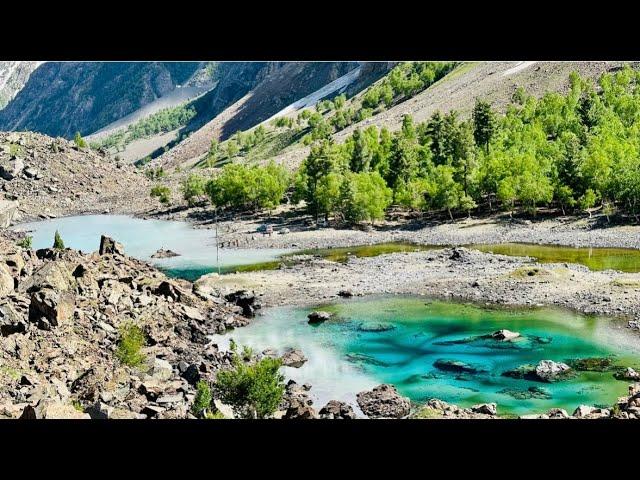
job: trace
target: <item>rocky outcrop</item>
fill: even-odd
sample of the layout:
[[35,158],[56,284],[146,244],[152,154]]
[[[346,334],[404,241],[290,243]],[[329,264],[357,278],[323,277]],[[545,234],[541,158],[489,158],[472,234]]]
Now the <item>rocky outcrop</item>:
[[513,332],[506,329],[501,330],[497,331],[490,334],[489,338],[500,341],[511,341],[522,336],[517,332]]
[[301,386],[291,379],[287,384],[283,398],[279,409],[282,413],[280,418],[287,419],[314,419],[319,417],[313,405],[313,401],[308,394],[311,387],[305,384]]
[[[147,264],[120,254],[85,254],[72,250],[44,250],[39,253],[16,246],[14,240],[6,240],[0,233],[0,269],[3,281],[13,289],[0,297],[0,418],[188,418],[198,380],[213,381],[217,370],[231,366],[231,355],[211,344],[208,335],[222,332],[231,324],[239,325],[236,307],[219,298],[205,299],[193,295],[190,282],[167,279],[164,274]],[[117,355],[122,327],[132,323],[139,326],[145,341],[139,353],[144,360],[139,366],[124,365]]]
[[10,294],[14,289],[14,279],[8,267],[4,264],[0,264],[0,298]]
[[636,382],[640,381],[640,373],[630,367],[628,367],[622,371],[615,374],[615,378],[622,380],[632,381]]
[[400,396],[393,385],[386,384],[382,384],[369,391],[361,392],[357,394],[357,402],[364,414],[371,418],[402,418],[406,416],[410,413],[410,402],[408,398]]

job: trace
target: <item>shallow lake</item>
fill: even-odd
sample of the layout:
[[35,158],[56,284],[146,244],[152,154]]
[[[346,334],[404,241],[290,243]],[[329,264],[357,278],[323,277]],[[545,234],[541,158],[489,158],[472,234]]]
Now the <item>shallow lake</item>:
[[[347,300],[320,308],[335,313],[335,318],[319,325],[308,325],[306,316],[312,309],[288,307],[270,309],[248,326],[212,338],[222,346],[227,346],[230,338],[257,351],[270,347],[282,353],[287,346],[301,348],[309,360],[300,368],[283,367],[288,378],[312,384],[311,393],[318,409],[331,398],[355,403],[355,393],[382,383],[391,383],[412,400],[422,402],[434,397],[463,406],[496,401],[499,414],[542,413],[553,407],[565,408],[571,413],[580,404],[611,406],[619,396],[626,394],[629,382],[614,379],[614,370],[603,372],[581,371],[573,378],[553,383],[502,376],[503,372],[547,359],[568,362],[580,358],[608,357],[614,366],[640,366],[640,341],[615,320],[580,315],[557,309],[507,310],[485,308],[473,305],[428,300],[422,297],[401,297],[395,296]],[[478,338],[502,328],[521,333],[521,338],[510,343]],[[441,367],[447,361],[462,362],[466,371],[449,371]]]
[[[216,246],[215,231],[208,229],[195,229],[185,222],[135,218],[124,215],[85,215],[46,220],[18,225],[13,229],[30,231],[33,238],[33,248],[49,247],[53,244],[54,232],[58,230],[66,246],[86,252],[98,251],[101,234],[107,235],[124,244],[126,253],[141,260],[149,261],[171,275],[193,280],[204,274],[217,271]],[[232,270],[234,266],[245,265],[276,260],[280,255],[292,251],[287,249],[226,249],[220,248],[219,253],[221,271]],[[152,260],[151,255],[161,248],[173,250],[181,256]]]
[[640,250],[620,248],[581,248],[550,245],[543,245],[519,243],[507,243],[503,244],[492,244],[472,245],[468,247],[481,251],[512,256],[531,256],[541,263],[575,263],[584,265],[595,271],[612,269],[630,273],[640,272]]

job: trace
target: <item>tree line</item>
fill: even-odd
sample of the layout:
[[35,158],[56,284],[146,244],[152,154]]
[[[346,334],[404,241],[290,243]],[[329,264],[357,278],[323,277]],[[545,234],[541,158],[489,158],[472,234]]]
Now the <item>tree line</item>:
[[203,190],[216,205],[271,208],[285,199],[289,189],[293,201],[304,200],[311,213],[352,222],[382,219],[387,208],[392,205],[425,212],[444,212],[452,218],[458,213],[469,214],[480,207],[492,211],[498,208],[510,211],[519,210],[535,215],[540,206],[551,206],[565,214],[599,207],[608,216],[616,210],[638,217],[640,205],[640,73],[627,67],[617,72],[603,74],[596,84],[573,73],[570,77],[570,87],[566,94],[551,92],[538,99],[517,88],[505,113],[499,115],[488,102],[477,99],[470,119],[463,120],[454,110],[445,114],[436,111],[426,122],[415,123],[411,116],[404,116],[400,130],[394,132],[373,126],[357,130],[341,145],[322,135],[313,140],[310,153],[297,172],[289,176],[281,166],[253,167],[229,164]]

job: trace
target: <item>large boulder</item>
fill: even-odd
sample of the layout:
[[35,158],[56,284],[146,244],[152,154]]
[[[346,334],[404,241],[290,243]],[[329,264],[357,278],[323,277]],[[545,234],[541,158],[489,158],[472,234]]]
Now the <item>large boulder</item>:
[[35,271],[32,276],[20,284],[20,290],[28,292],[34,292],[45,288],[49,288],[59,292],[65,292],[71,289],[73,282],[73,277],[71,272],[63,261],[47,262]]
[[364,391],[357,394],[357,401],[363,413],[371,418],[401,418],[407,416],[410,412],[410,402],[408,398],[400,396],[393,385],[386,384],[382,384],[369,391]]
[[542,380],[549,382],[559,381],[567,377],[567,375],[571,373],[571,368],[567,364],[550,360],[541,360],[537,365],[535,369],[535,374]]
[[281,357],[282,365],[288,367],[299,368],[308,360],[300,349],[288,349]]
[[9,302],[8,304],[0,305],[0,335],[4,337],[18,333],[23,333],[27,331],[27,326],[22,315],[18,313],[12,305]]
[[15,285],[13,277],[8,267],[4,264],[0,264],[0,298],[4,297],[8,295],[14,291],[14,287]]
[[610,417],[610,410],[606,409],[603,409],[591,406],[583,405],[578,406],[573,414],[573,417],[578,418],[597,419],[602,418],[606,418]]
[[72,317],[75,306],[75,300],[73,295],[65,292],[57,292],[52,289],[46,288],[32,293],[29,308],[29,322],[37,322],[39,327],[44,329],[48,329],[52,326],[59,326],[69,321]]
[[171,365],[168,361],[158,358],[154,358],[150,363],[150,367],[148,371],[148,375],[159,381],[166,381],[170,379],[173,374],[173,370]]
[[242,314],[246,317],[255,317],[255,310],[260,308],[260,304],[256,303],[256,298],[254,294],[249,292],[245,290],[238,290],[240,291],[233,292],[225,296],[225,299],[229,302],[242,308]]
[[100,255],[110,254],[125,255],[124,246],[120,243],[107,236],[103,235],[101,237],[99,251]]
[[502,329],[488,335],[493,339],[500,341],[510,341],[520,337],[520,333],[511,331],[506,329]]
[[19,203],[16,201],[11,201],[3,199],[0,199],[0,228],[8,228],[16,216],[17,215]]
[[323,311],[314,311],[308,315],[308,323],[310,324],[314,324],[321,323],[330,319],[332,315],[331,313]]
[[320,411],[318,416],[322,419],[355,419],[356,417],[352,407],[347,403],[334,400],[330,400]]
[[21,173],[24,168],[24,161],[18,157],[13,158],[0,163],[0,177],[6,180],[11,181]]

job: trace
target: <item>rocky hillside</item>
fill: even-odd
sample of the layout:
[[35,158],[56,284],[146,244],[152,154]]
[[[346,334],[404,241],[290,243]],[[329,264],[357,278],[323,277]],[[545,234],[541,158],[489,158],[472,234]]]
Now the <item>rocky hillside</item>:
[[[7,238],[0,238],[0,418],[186,418],[193,399],[197,380],[209,378],[218,369],[229,363],[229,355],[210,345],[206,335],[245,324],[247,320],[238,313],[241,309],[216,298],[194,291],[191,284],[167,279],[163,274],[143,263],[126,256],[120,244],[103,236],[100,252],[84,254],[71,250],[24,250]],[[141,351],[141,364],[129,367],[116,353],[121,327],[133,323],[137,324],[144,335],[146,345]]]
[[26,84],[6,107],[0,111],[0,130],[32,130],[54,136],[72,137],[79,130],[83,135],[91,133],[127,115],[171,91],[195,76],[201,82],[199,71],[206,67],[206,62],[48,62],[33,72]]
[[0,61],[0,109],[4,108],[16,95],[24,86],[35,69],[42,64],[42,62],[28,61]]
[[26,220],[84,213],[99,213],[115,209],[120,213],[141,211],[148,200],[150,183],[141,171],[132,166],[118,164],[104,154],[77,147],[73,142],[36,133],[0,133],[0,192],[4,198],[0,197],[0,227]]

